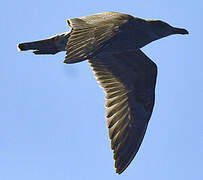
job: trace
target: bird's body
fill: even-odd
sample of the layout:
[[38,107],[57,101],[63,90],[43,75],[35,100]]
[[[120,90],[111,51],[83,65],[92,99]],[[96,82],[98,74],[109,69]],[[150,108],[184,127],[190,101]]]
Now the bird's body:
[[111,147],[114,153],[116,172],[120,174],[125,170],[136,154],[143,139],[153,109],[155,97],[155,88],[157,72],[157,66],[139,49],[147,44],[155,40],[174,34],[188,34],[187,30],[173,27],[168,24],[161,21],[146,20],[125,14],[113,12],[107,12],[94,15],[71,19],[68,20],[68,24],[71,28],[70,32],[63,33],[44,40],[19,44],[18,46],[20,50],[35,50],[34,54],[54,54],[61,51],[66,51],[66,57],[64,62],[68,64],[82,61],[87,59],[95,74],[97,80],[106,93],[107,123],[109,130],[109,136],[111,140]]

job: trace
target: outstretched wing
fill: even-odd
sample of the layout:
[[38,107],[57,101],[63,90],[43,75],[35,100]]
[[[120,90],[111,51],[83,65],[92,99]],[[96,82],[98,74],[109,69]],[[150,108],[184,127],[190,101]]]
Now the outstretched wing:
[[93,70],[97,80],[104,89],[106,94],[106,106],[107,110],[106,115],[107,121],[107,125],[109,129],[109,136],[111,140],[111,147],[114,153],[115,164],[116,172],[120,174],[126,169],[136,154],[141,144],[153,109],[155,96],[155,88],[157,72],[157,67],[140,49],[133,52],[127,52],[119,54],[101,55],[89,60],[89,63]]
[[109,40],[117,34],[120,30],[123,24],[127,23],[131,18],[133,17],[128,15],[119,13],[109,12],[105,12],[107,13],[102,13],[94,15],[71,19],[68,20],[68,24],[71,28],[71,31],[66,48],[66,57],[64,62],[67,63],[73,63],[86,59],[97,52],[98,51],[104,46],[108,45],[107,41]]

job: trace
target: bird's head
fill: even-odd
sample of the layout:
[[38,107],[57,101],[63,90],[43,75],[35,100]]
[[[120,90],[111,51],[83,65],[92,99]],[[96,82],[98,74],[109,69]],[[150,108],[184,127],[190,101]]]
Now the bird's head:
[[147,20],[149,27],[150,32],[152,32],[151,35],[153,39],[158,39],[171,35],[176,34],[180,34],[184,35],[185,34],[189,34],[189,32],[185,29],[181,28],[177,28],[170,25],[160,20]]

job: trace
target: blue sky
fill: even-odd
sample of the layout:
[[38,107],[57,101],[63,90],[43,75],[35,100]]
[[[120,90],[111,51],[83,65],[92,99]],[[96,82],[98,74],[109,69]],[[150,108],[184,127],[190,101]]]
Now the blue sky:
[[[0,132],[0,179],[5,180],[55,180],[126,179],[169,180],[173,179],[184,180],[202,180],[203,140],[202,102],[203,98],[202,47],[202,14],[203,4],[202,0],[190,1],[163,0],[145,1],[141,0],[109,1],[78,0],[70,1],[65,0],[49,1],[36,0],[32,1],[21,0],[15,1],[8,0],[1,3],[0,18],[1,22],[0,87],[0,115],[1,119]],[[54,56],[36,56],[29,52],[18,52],[16,46],[20,42],[42,39],[69,30],[65,19],[97,13],[104,11],[117,11],[148,19],[161,19],[176,27],[184,27],[190,32],[189,36],[174,35],[152,43],[142,49],[158,65],[158,77],[156,89],[156,101],[153,114],[151,119],[142,145],[137,155],[125,172],[121,175],[116,175],[108,137],[105,117],[104,98],[104,92],[98,85],[87,62],[70,65],[62,63],[65,53],[60,53]]]

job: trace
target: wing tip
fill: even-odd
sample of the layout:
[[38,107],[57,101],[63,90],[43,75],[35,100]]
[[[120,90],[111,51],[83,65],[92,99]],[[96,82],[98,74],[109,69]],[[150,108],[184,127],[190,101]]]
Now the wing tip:
[[115,163],[116,173],[120,175],[121,174],[125,171],[130,164],[134,157],[133,155],[133,158],[131,160],[124,164],[120,163],[118,164],[117,162],[116,164],[117,160]]
[[121,169],[121,170],[117,168],[116,167],[116,172],[119,176],[121,174],[125,171],[126,167],[125,169]]

